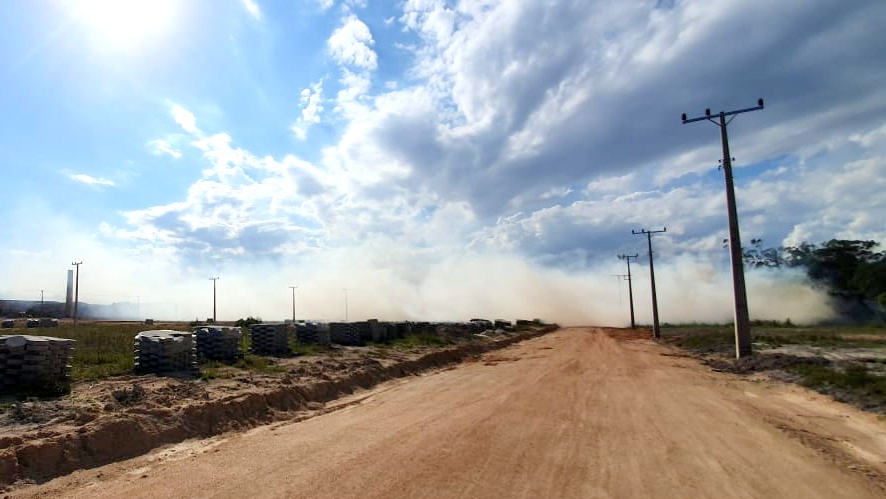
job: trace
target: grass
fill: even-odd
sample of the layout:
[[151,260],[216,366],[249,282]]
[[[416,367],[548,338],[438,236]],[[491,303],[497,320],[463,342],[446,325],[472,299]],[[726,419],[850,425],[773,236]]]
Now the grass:
[[[720,361],[717,356],[707,357],[712,362],[726,363],[725,369],[734,369],[741,373],[743,366],[751,371],[777,369],[793,374],[799,384],[868,410],[879,412],[886,410],[886,378],[883,374],[883,365],[886,361],[873,359],[868,363],[847,360],[830,362],[822,358],[799,358],[789,354],[783,358],[772,356],[754,356],[738,360],[732,359]],[[826,326],[804,327],[764,324],[755,324],[751,329],[755,350],[763,350],[788,345],[804,345],[832,351],[857,348],[886,350],[886,329],[882,326]],[[734,351],[734,331],[732,325],[690,325],[662,328],[662,341],[698,353],[721,353],[730,356]]]
[[70,324],[63,324],[56,328],[25,329],[21,328],[2,330],[2,334],[26,334],[68,338],[76,340],[72,361],[72,379],[77,380],[91,380],[131,373],[133,368],[133,339],[138,332],[159,327],[145,326],[138,323],[80,323],[76,329]]
[[[806,345],[825,348],[886,348],[886,329],[882,326],[823,326],[803,327],[779,325],[758,325],[751,326],[752,341],[757,349],[774,348],[786,345]],[[662,338],[665,342],[694,351],[711,352],[727,351],[734,348],[734,328],[730,325],[693,324],[662,327]]]
[[807,387],[823,393],[829,394],[842,401],[851,402],[866,408],[886,408],[886,377],[873,373],[864,365],[855,364],[842,367],[802,364],[787,367],[788,371],[800,377],[800,384]]
[[443,346],[451,344],[451,341],[438,335],[425,333],[423,334],[410,334],[402,338],[392,340],[389,344],[394,347],[407,348],[415,348],[429,346]]

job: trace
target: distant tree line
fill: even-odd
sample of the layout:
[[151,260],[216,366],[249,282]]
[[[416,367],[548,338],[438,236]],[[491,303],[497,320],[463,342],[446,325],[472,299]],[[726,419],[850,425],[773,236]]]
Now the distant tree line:
[[835,300],[838,310],[844,317],[860,320],[866,320],[886,316],[886,252],[878,251],[879,243],[874,241],[848,240],[833,239],[818,245],[804,242],[796,246],[763,248],[762,239],[751,239],[751,248],[743,248],[743,259],[746,267],[754,269],[767,268],[802,268],[814,286],[826,290]]

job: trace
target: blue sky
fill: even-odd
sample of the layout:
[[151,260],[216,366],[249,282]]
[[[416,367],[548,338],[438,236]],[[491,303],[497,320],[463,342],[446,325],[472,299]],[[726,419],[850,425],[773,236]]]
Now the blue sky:
[[[726,320],[730,318],[725,209],[718,129],[705,122],[682,126],[678,116],[747,107],[763,96],[767,109],[739,116],[729,127],[743,238],[762,237],[767,246],[841,238],[885,240],[886,58],[882,50],[886,5],[879,1],[631,1],[356,0],[48,0],[1,2],[0,136],[5,194],[0,201],[6,236],[0,240],[0,297],[63,299],[65,269],[72,260],[83,260],[81,298],[89,302],[142,301],[145,314],[185,320],[210,313],[212,276],[219,276],[219,316],[232,320],[247,314],[283,318],[290,304],[289,285],[299,285],[299,307],[305,317],[340,319],[345,287],[350,291],[350,317],[461,319],[471,316],[540,317],[567,322],[625,323],[626,310],[613,274],[624,272],[615,254],[645,252],[632,229],[669,227],[656,241],[663,320]],[[794,276],[757,275],[751,279],[751,316],[815,318],[828,315],[825,299]],[[636,296],[646,297],[645,268],[637,265]],[[640,319],[649,308],[638,298]]]

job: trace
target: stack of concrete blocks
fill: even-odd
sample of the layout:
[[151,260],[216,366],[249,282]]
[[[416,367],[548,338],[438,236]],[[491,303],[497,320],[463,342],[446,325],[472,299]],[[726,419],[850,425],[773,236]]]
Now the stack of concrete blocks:
[[59,320],[52,318],[40,318],[38,326],[42,328],[59,327]]
[[411,334],[412,330],[412,324],[407,322],[398,322],[393,324],[393,332],[390,336],[394,339],[399,338],[403,338]]
[[30,318],[26,320],[26,327],[29,328],[36,328],[40,327],[40,320],[35,318]]
[[328,325],[316,323],[307,322],[305,323],[297,323],[295,327],[296,338],[299,343],[308,344],[313,344],[328,345],[330,341],[329,329]]
[[273,324],[255,324],[250,327],[251,347],[251,352],[258,355],[284,356],[291,353],[289,346],[289,328],[287,324],[283,323],[277,323]]
[[332,343],[344,345],[360,345],[360,333],[358,328],[355,323],[334,322],[329,324],[330,330],[330,338]]
[[152,373],[158,374],[175,373],[188,373],[196,376],[198,369],[196,345],[193,333],[169,330],[152,330],[139,333],[134,338],[134,371],[139,374]]
[[508,320],[498,319],[494,320],[494,325],[497,330],[499,329],[506,330],[511,330],[512,328],[512,322]]
[[419,322],[411,324],[411,333],[419,335],[430,334],[436,334],[438,329],[439,324],[426,322]]
[[215,360],[233,364],[238,359],[243,357],[240,348],[242,333],[240,327],[218,326],[211,325],[194,327],[193,331],[195,338],[197,355],[199,360]]
[[13,336],[0,336],[0,393],[25,393],[29,392],[42,393],[62,393],[69,390],[71,375],[71,361],[75,340],[40,336],[17,335]]
[[377,343],[386,342],[390,340],[388,332],[392,325],[390,323],[382,322],[373,319],[368,321],[370,328],[370,340]]
[[[372,324],[368,321],[361,321],[353,323],[357,330],[359,338],[360,343],[362,344],[372,340]],[[375,320],[374,322],[376,323],[379,321]]]
[[8,329],[16,327],[15,326],[15,320],[13,319],[6,319],[2,321],[2,328]]

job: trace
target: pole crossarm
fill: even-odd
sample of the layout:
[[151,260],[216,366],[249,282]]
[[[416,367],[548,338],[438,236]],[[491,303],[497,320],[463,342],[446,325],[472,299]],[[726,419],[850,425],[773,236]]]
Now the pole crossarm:
[[716,115],[718,120],[714,120],[709,108],[705,110],[705,116],[688,119],[685,113],[680,116],[683,124],[705,120],[713,122],[720,128],[721,141],[723,156],[721,163],[724,173],[727,203],[727,210],[729,229],[730,255],[732,270],[734,297],[734,312],[736,357],[740,358],[752,354],[752,349],[749,316],[740,237],[740,233],[734,187],[732,168],[732,160],[729,148],[727,128],[732,119],[725,119],[742,113],[760,110],[764,109],[764,100],[759,98],[756,106],[726,112],[722,111]]
[[686,124],[705,120],[710,121],[720,126],[720,124],[713,120],[714,117],[721,116],[726,117],[748,112],[760,110],[764,109],[764,102],[762,98],[759,98],[757,106],[732,111],[716,113],[712,115],[709,108],[706,110],[705,115],[699,117],[687,119],[686,113],[682,114],[681,119],[682,123]]

